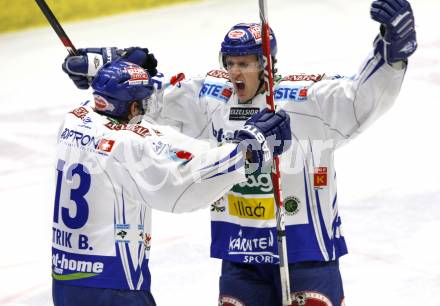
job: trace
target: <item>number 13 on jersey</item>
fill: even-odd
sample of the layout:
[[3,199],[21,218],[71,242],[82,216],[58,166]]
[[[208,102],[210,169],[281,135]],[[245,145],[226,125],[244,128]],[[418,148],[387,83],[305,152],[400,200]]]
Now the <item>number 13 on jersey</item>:
[[[55,225],[61,222],[68,228],[75,230],[83,227],[87,222],[89,215],[89,204],[85,197],[90,188],[91,182],[91,176],[88,170],[84,165],[77,163],[66,166],[66,161],[59,159],[57,165],[57,176],[55,196],[53,221]],[[72,233],[67,231],[54,228],[53,229],[53,242],[58,245],[72,249]],[[78,249],[91,249],[88,245],[88,240],[86,235],[78,235]],[[68,203],[61,203],[62,199],[61,195],[63,191],[63,187],[68,189],[65,194],[70,198],[63,199]]]

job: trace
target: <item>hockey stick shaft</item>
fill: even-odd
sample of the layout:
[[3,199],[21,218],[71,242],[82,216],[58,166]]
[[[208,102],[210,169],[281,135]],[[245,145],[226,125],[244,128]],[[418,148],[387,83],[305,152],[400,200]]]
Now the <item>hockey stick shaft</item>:
[[77,51],[73,44],[65,32],[55,16],[47,4],[44,0],[35,0],[40,9],[60,39],[63,44],[66,48],[70,55],[77,55]]
[[[285,229],[285,213],[282,196],[280,166],[279,158],[277,155],[274,159],[274,163],[272,175],[272,181],[275,201],[277,205],[277,212],[276,216],[277,220],[277,237],[280,266],[280,271],[282,295],[282,300],[283,306],[291,305],[292,302],[290,292],[290,282]],[[264,66],[264,78],[266,97],[266,104],[270,110],[275,111],[273,88],[273,83],[272,62],[270,44],[270,28],[268,23],[267,8],[266,0],[259,0],[259,4],[261,25]]]

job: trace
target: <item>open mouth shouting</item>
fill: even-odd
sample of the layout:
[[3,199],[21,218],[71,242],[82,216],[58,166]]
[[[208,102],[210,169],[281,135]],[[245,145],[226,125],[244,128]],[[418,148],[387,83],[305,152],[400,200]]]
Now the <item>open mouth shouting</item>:
[[256,95],[259,88],[260,82],[260,78],[261,66],[256,55],[247,55],[245,56],[227,56],[226,61],[226,68],[228,72],[239,100],[239,102],[246,102],[252,99]]

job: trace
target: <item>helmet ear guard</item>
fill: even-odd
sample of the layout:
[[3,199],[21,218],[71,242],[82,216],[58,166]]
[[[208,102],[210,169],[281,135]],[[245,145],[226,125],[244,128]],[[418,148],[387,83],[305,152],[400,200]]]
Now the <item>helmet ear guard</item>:
[[99,70],[92,83],[93,92],[95,99],[95,108],[97,111],[116,118],[126,118],[128,114],[129,108],[132,102],[136,101],[141,109],[144,109],[143,101],[151,96],[154,90],[151,78],[145,70],[139,66],[134,64],[118,60],[119,61],[110,62],[106,64]]

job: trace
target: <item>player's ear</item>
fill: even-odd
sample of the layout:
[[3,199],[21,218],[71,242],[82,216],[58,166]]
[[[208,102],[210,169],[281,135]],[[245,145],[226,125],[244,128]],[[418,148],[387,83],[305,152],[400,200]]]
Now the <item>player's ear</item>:
[[130,121],[134,118],[142,115],[143,114],[141,105],[139,104],[142,102],[136,101],[132,101],[131,103],[130,101],[129,109],[127,117],[128,121]]

